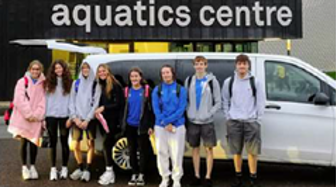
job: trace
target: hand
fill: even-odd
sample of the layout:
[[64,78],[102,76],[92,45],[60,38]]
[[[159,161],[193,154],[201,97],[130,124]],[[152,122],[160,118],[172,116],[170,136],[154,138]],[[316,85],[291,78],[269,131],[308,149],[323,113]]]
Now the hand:
[[72,121],[74,121],[77,127],[81,128],[81,124],[83,122],[78,118],[76,118]]
[[167,131],[172,133],[173,131],[173,126],[174,125],[170,124],[165,127],[165,128]]
[[152,135],[154,132],[152,128],[149,128],[148,131],[148,135]]
[[105,108],[106,107],[102,106],[98,108],[97,108],[95,112],[96,115],[103,112],[105,109]]
[[40,120],[38,118],[34,117],[33,116],[32,122],[39,122]]
[[68,119],[66,122],[66,128],[70,128],[72,125],[72,120]]
[[87,121],[83,121],[81,124],[81,126],[83,130],[87,129],[88,125],[88,122]]
[[26,119],[28,122],[33,122],[33,117],[30,117]]
[[43,121],[42,124],[42,128],[43,130],[47,130],[46,123],[46,121]]

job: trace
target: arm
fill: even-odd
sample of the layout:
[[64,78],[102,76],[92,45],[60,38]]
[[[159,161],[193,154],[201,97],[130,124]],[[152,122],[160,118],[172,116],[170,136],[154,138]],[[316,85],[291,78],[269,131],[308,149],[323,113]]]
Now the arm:
[[76,97],[75,84],[75,80],[72,85],[72,88],[70,94],[69,107],[68,105],[69,113],[69,118],[72,120],[76,118]]
[[219,83],[217,79],[215,78],[214,78],[212,83],[213,85],[213,90],[214,88],[213,92],[214,102],[215,102],[213,106],[210,111],[211,116],[213,116],[221,107],[221,96]]
[[33,112],[30,106],[30,104],[27,98],[26,97],[25,93],[26,91],[25,86],[24,79],[20,79],[17,83],[15,87],[14,98],[14,104],[15,108],[17,108],[20,113],[21,114],[22,114],[25,119],[27,119],[31,117],[33,117]]
[[257,119],[261,119],[261,118],[264,113],[266,97],[265,94],[265,90],[263,84],[261,84],[258,80],[257,83],[256,98],[257,96],[256,100],[257,104],[256,103],[257,107]]
[[101,95],[101,87],[99,85],[98,83],[93,89],[96,89],[95,94],[93,97],[94,99],[93,107],[92,105],[90,111],[88,114],[85,119],[85,121],[89,123],[94,117],[95,111],[98,107],[99,106],[99,102]]
[[183,117],[187,104],[187,93],[186,91],[182,86],[180,92],[179,102],[177,110],[173,114],[168,117],[164,119],[163,118],[163,123],[165,126]]
[[40,122],[41,121],[43,120],[45,116],[46,106],[46,98],[45,93],[43,87],[43,84],[38,86],[41,86],[40,90],[42,93],[42,97],[40,98],[39,99],[37,107],[33,112],[33,116],[37,118]]
[[222,109],[224,113],[224,117],[228,120],[230,119],[229,113],[230,105],[231,101],[229,93],[229,79],[225,80],[223,84],[222,95]]
[[156,119],[161,122],[163,117],[163,116],[160,106],[160,99],[158,95],[158,87],[155,87],[154,91],[152,93],[152,103],[153,109]]
[[150,119],[149,124],[149,128],[153,128],[154,126],[155,121],[155,117],[153,111],[152,104],[152,100],[151,96],[153,92],[151,91],[153,90],[149,89],[149,95],[147,103],[148,107],[147,105],[149,114],[149,121]]

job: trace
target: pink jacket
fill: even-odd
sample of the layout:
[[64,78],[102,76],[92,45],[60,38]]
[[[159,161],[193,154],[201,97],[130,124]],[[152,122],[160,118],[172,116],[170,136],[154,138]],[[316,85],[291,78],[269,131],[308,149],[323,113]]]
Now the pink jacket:
[[[45,77],[42,73],[35,85],[29,75],[25,75],[28,79],[28,85],[27,92],[30,99],[28,100],[25,94],[25,82],[23,77],[17,83],[15,88],[14,97],[13,104],[14,102],[14,107],[10,122],[8,129],[8,132],[12,133],[14,138],[24,137],[40,147],[40,140],[42,127],[42,121],[44,120],[46,102],[45,98],[45,94],[44,90],[43,85]],[[27,119],[31,117],[35,117],[41,121],[41,122],[28,122]]]

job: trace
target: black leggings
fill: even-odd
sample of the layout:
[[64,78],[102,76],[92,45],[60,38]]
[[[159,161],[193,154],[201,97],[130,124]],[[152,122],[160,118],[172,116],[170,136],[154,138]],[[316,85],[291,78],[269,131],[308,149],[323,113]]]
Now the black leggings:
[[36,158],[37,154],[38,147],[35,144],[24,138],[21,138],[21,143],[20,150],[21,160],[23,165],[27,165],[27,147],[29,143],[30,153],[30,163],[31,165],[35,165]]
[[[138,132],[138,127],[134,127],[129,125],[127,125],[126,132],[129,147],[130,161],[130,162],[132,169],[133,174],[138,174],[139,172],[143,174],[145,174],[146,170],[146,164],[148,156],[150,143],[149,141],[149,137],[147,134],[143,134],[139,135]],[[140,153],[140,168],[139,165],[137,151],[141,152]]]
[[52,167],[56,167],[56,155],[57,149],[58,133],[58,128],[60,132],[61,145],[62,149],[62,166],[66,166],[68,165],[69,155],[70,154],[68,142],[69,133],[69,129],[67,127],[66,129],[66,124],[67,118],[59,118],[47,117],[46,119],[47,127],[51,142],[51,147],[49,150],[50,162],[51,160]]
[[103,144],[104,156],[106,167],[111,167],[113,163],[112,158],[112,149],[115,143],[115,137],[114,133],[107,133],[109,134],[104,134],[104,139]]

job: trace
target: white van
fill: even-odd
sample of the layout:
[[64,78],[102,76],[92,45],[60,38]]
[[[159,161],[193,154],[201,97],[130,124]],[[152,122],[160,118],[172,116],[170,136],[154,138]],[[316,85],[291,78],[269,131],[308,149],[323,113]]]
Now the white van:
[[[253,75],[264,85],[267,98],[265,113],[262,119],[262,126],[261,130],[262,142],[262,153],[260,156],[260,161],[317,165],[328,166],[336,166],[335,156],[336,124],[336,81],[310,65],[296,58],[285,56],[257,54],[248,54],[251,60],[251,70]],[[235,59],[238,54],[230,53],[163,53],[161,54],[117,54],[90,55],[84,61],[89,63],[95,70],[100,63],[105,63],[109,65],[112,71],[121,82],[127,82],[127,75],[130,68],[134,66],[138,66],[143,70],[145,78],[148,80],[151,86],[159,84],[159,70],[162,65],[169,64],[176,68],[178,82],[183,83],[186,78],[194,73],[192,62],[196,55],[203,55],[209,60],[208,72],[213,72],[222,86],[225,79],[232,75],[235,68]],[[216,135],[218,139],[218,144],[213,155],[217,159],[227,159],[231,157],[228,151],[225,122],[222,111],[220,111],[216,114],[215,122]],[[130,169],[129,158],[127,155],[127,139],[121,137],[114,148],[114,159],[117,165],[124,169]],[[187,146],[185,156],[191,156],[191,149]],[[154,137],[151,137],[152,146],[154,145]],[[155,154],[155,146],[152,147]]]

